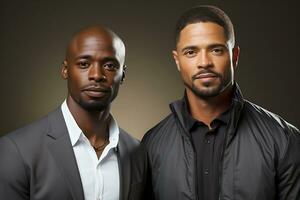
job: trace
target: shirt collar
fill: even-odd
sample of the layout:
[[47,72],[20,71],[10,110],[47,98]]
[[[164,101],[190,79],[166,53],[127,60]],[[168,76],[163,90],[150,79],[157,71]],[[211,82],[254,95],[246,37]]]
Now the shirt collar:
[[82,131],[77,124],[69,109],[67,105],[66,100],[65,100],[61,106],[61,108],[65,122],[66,122],[67,129],[69,134],[72,146],[76,146],[75,145],[79,139],[82,132]]
[[[186,93],[186,91],[182,100],[181,111],[186,129],[189,131],[193,128],[195,124],[201,125],[205,125],[206,126],[204,123],[193,118],[191,114],[190,113],[188,101]],[[211,127],[215,126],[215,124],[221,124],[218,122],[220,122],[226,125],[229,123],[230,118],[230,114],[233,107],[234,101],[232,101],[231,104],[228,109],[215,119],[211,122]]]
[[117,147],[117,146],[119,139],[119,129],[118,125],[116,121],[112,115],[113,114],[110,114],[110,118],[111,118],[109,126],[109,142],[110,140],[109,146],[110,144],[111,148],[113,148]]
[[[78,141],[80,138],[81,137],[86,137],[83,133],[81,129],[79,127],[71,113],[67,105],[66,100],[62,103],[61,108],[65,122],[66,122],[67,129],[69,134],[72,146],[75,146]],[[112,115],[110,114],[109,134],[109,142],[110,140],[109,146],[112,148],[118,147],[117,146],[119,139],[119,130],[118,125],[116,121]]]

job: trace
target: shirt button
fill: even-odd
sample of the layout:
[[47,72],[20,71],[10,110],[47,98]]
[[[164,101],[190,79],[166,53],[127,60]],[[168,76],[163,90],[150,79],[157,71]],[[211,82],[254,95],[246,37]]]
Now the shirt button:
[[205,169],[204,174],[207,175],[209,174],[209,170],[207,169]]
[[208,144],[210,144],[210,140],[209,139],[205,139],[205,143]]

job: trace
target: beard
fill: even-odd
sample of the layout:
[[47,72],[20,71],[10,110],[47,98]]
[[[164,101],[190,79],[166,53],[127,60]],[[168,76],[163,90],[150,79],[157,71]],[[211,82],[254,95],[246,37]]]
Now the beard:
[[225,89],[229,87],[233,82],[229,76],[224,79],[219,73],[218,75],[219,83],[217,84],[207,83],[203,83],[200,87],[195,84],[195,82],[197,79],[192,78],[192,84],[190,84],[185,81],[184,80],[184,85],[189,89],[197,96],[204,99],[206,98],[210,98],[215,97],[222,93]]
[[89,102],[82,100],[84,99],[79,99],[79,101],[77,102],[84,110],[91,111],[101,111],[106,109],[109,105],[109,103],[107,102],[97,101]]
[[118,87],[117,87],[112,91],[108,92],[105,97],[97,99],[87,99],[81,96],[80,95],[78,99],[73,98],[77,103],[77,104],[85,110],[88,111],[92,112],[95,111],[101,111],[105,110],[110,107],[110,105],[112,102],[116,97],[118,93]]

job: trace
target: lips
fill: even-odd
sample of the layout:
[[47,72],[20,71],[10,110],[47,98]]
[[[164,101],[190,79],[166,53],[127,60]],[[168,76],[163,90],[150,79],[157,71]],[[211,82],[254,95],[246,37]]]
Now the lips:
[[197,79],[210,78],[214,78],[218,77],[216,74],[212,73],[201,73],[197,75],[196,74],[195,79]]
[[89,86],[89,87],[84,88],[82,91],[87,95],[94,98],[100,98],[106,95],[109,91],[108,89],[100,87]]

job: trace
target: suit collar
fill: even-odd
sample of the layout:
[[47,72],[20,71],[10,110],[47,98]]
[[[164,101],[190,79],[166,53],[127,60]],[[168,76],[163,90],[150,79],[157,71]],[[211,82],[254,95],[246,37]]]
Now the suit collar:
[[53,157],[56,162],[58,167],[61,171],[61,175],[65,177],[66,182],[74,199],[77,200],[84,200],[83,190],[81,181],[78,169],[77,164],[73,150],[70,139],[64,119],[60,107],[48,115],[48,120],[50,125],[50,129],[47,135],[46,141],[49,149]]
[[[84,200],[83,189],[79,173],[75,156],[73,150],[71,142],[67,129],[60,107],[48,115],[48,119],[50,127],[49,131],[47,135],[47,142],[49,150],[52,153],[53,157],[61,171],[62,176],[64,176],[67,184],[74,199],[77,200]],[[129,195],[130,186],[131,178],[131,159],[129,153],[129,148],[125,140],[124,136],[126,133],[121,129],[119,129],[119,139],[117,147],[118,162],[120,171],[119,170],[120,178],[120,200],[127,200]]]

